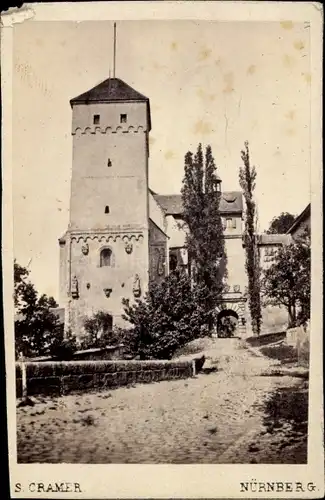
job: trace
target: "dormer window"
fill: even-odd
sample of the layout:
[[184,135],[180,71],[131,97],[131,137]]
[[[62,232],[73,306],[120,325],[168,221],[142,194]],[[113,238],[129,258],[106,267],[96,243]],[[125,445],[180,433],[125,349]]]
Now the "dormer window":
[[121,125],[123,123],[127,123],[127,114],[121,114],[120,117],[120,121]]
[[100,124],[100,116],[99,114],[95,114],[93,117],[93,124],[96,125]]

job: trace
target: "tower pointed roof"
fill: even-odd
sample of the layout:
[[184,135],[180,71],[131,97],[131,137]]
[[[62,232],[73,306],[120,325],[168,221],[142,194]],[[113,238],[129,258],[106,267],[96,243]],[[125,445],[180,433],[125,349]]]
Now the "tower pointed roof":
[[118,102],[149,102],[149,99],[128,85],[120,79],[116,78],[108,78],[88,91],[70,100],[70,105],[79,104],[85,104],[97,102],[101,103]]

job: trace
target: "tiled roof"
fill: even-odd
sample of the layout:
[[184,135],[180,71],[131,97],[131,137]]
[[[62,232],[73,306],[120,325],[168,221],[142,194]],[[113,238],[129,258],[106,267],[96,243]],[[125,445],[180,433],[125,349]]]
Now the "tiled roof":
[[109,78],[94,87],[86,92],[70,100],[71,105],[78,103],[103,102],[119,102],[140,101],[149,102],[148,98],[138,92],[121,80],[117,78]]
[[162,208],[165,211],[166,215],[178,215],[182,213],[182,200],[181,195],[177,194],[171,195],[163,195],[155,194],[154,197],[157,202]]
[[[242,213],[243,208],[242,193],[240,192],[223,192],[220,202],[220,213]],[[168,195],[164,195],[154,194],[153,196],[166,213],[166,215],[182,215],[182,198],[180,194]]]
[[285,234],[260,234],[258,237],[258,243],[261,245],[278,245],[289,244],[291,241],[291,235]]
[[303,210],[301,214],[297,216],[292,225],[287,232],[287,234],[291,234],[291,233],[300,223],[306,219],[310,218],[311,214],[311,205],[310,202],[304,210]]

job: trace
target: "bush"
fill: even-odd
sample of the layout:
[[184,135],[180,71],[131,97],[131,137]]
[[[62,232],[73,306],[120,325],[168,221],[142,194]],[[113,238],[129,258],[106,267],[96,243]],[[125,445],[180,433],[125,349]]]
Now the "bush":
[[15,351],[16,359],[20,358],[21,354],[25,357],[35,357],[47,355],[56,339],[60,337],[62,329],[58,317],[51,311],[58,306],[53,298],[46,295],[39,295],[34,286],[28,279],[29,274],[29,270],[21,266],[14,260],[14,287],[15,323]]
[[190,279],[185,273],[175,271],[159,283],[151,283],[148,292],[142,300],[138,299],[132,306],[128,299],[123,299],[124,313],[123,318],[133,325],[132,331],[128,333],[128,340],[133,351],[139,355],[140,359],[171,359],[176,350],[196,338],[206,335],[206,331],[203,327],[206,322],[206,316],[200,306],[201,302],[197,298],[196,292],[192,290]]
[[58,339],[53,345],[51,349],[51,355],[59,360],[69,360],[73,359],[74,353],[76,352],[77,348],[76,342],[76,338],[69,333],[68,333],[67,337]]
[[123,344],[123,358],[133,358],[137,356],[136,341],[136,337],[134,332],[132,328],[128,328],[114,327],[112,334],[112,345],[118,345]]

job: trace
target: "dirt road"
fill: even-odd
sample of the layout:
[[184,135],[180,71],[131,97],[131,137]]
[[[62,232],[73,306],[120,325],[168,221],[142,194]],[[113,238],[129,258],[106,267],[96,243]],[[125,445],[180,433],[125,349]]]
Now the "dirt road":
[[232,463],[306,463],[306,451],[308,384],[301,379],[289,376],[280,377],[262,376],[274,362],[263,357],[258,357],[246,349],[239,339],[210,339],[205,352],[207,359],[204,372],[192,379],[168,381],[93,394],[70,395],[55,399],[37,398],[35,406],[17,408],[18,442],[18,463]]

